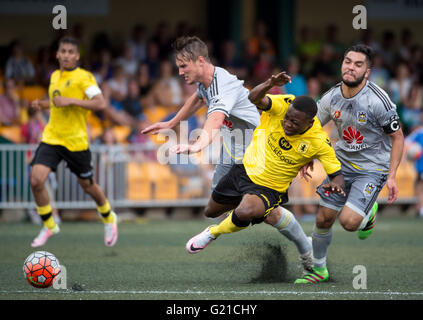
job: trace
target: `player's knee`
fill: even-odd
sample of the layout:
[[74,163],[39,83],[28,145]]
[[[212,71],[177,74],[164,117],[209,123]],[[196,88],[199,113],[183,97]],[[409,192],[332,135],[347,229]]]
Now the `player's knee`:
[[360,224],[355,220],[352,218],[348,217],[344,217],[340,216],[339,220],[342,227],[347,231],[352,232],[357,231],[358,228]]
[[239,219],[243,221],[249,221],[255,218],[256,218],[255,210],[253,208],[249,207],[238,207],[235,211],[236,214]]
[[31,188],[34,190],[37,190],[43,188],[44,184],[44,183],[43,179],[42,179],[37,176],[31,176],[30,179]]
[[95,186],[95,184],[93,180],[91,179],[80,179],[79,182],[80,185],[84,191],[89,193]]
[[278,206],[277,208],[273,209],[265,218],[264,222],[268,224],[273,226],[277,224],[280,220],[282,215],[280,206],[279,208]]
[[331,228],[333,224],[336,219],[336,214],[332,216],[333,215],[323,214],[317,214],[316,219],[316,226],[321,229],[327,229]]
[[204,210],[204,216],[208,218],[213,218],[215,217],[215,213],[209,205],[207,205]]

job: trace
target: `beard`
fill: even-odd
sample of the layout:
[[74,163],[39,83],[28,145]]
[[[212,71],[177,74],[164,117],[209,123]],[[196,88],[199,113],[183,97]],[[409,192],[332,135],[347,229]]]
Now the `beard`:
[[364,73],[362,76],[358,78],[354,81],[349,81],[342,78],[342,82],[348,87],[353,88],[357,87],[363,82],[365,75]]

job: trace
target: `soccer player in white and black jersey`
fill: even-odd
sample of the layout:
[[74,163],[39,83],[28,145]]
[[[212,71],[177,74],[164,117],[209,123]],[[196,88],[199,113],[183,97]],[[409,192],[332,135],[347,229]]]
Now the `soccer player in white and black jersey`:
[[[169,121],[155,123],[145,129],[141,133],[155,133],[175,127],[180,121],[188,119],[192,115],[201,107],[205,105],[208,107],[207,118],[199,137],[193,144],[179,144],[172,147],[170,152],[190,154],[198,152],[211,144],[216,135],[220,133],[223,139],[220,156],[220,160],[216,167],[213,177],[212,190],[216,186],[220,179],[226,175],[234,164],[241,163],[246,149],[251,141],[253,132],[260,121],[260,115],[255,105],[248,99],[249,91],[237,77],[224,69],[213,65],[210,61],[206,44],[200,38],[195,37],[180,37],[174,42],[175,58],[179,73],[188,84],[197,84],[197,90],[184,104],[174,117]],[[300,255],[300,259],[305,270],[311,270],[312,263],[311,244],[301,227],[290,211],[284,208],[278,207],[272,211],[278,211],[278,220],[273,224],[279,231],[296,245]],[[225,206],[210,199],[204,213],[208,217],[216,217],[217,212],[225,213],[233,207],[229,205]],[[279,73],[278,78],[278,84],[282,86],[290,81],[290,77],[284,73]],[[189,253],[196,253],[195,249]]]
[[[345,189],[346,197],[324,191],[320,186],[317,191],[320,196],[320,203],[312,236],[314,263],[313,272],[296,281],[296,283],[317,283],[328,280],[329,275],[326,265],[326,256],[332,237],[332,226],[339,213],[339,222],[346,231],[358,231],[359,239],[366,239],[374,230],[377,207],[376,198],[385,184],[389,192],[388,203],[394,202],[398,194],[398,190],[395,180],[397,169],[400,163],[403,151],[404,139],[395,105],[381,88],[368,80],[371,70],[371,49],[364,45],[356,45],[348,49],[345,53],[341,68],[342,82],[336,85],[323,95],[318,104],[318,118],[323,126],[331,120],[335,123],[339,137],[335,147],[336,154],[342,165],[342,171],[345,181]],[[302,176],[308,177],[305,169]]]

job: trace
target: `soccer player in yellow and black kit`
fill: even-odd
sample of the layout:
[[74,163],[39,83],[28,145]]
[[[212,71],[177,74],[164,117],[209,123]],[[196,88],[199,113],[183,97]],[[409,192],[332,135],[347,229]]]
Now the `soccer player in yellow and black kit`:
[[244,229],[250,225],[264,221],[272,209],[288,201],[287,191],[291,181],[295,178],[302,167],[313,159],[319,159],[330,178],[330,182],[322,186],[325,190],[345,195],[343,189],[344,179],[341,173],[341,165],[336,157],[327,135],[323,130],[319,121],[315,116],[317,112],[317,106],[314,100],[308,96],[278,95],[265,95],[274,86],[279,85],[285,78],[285,73],[280,73],[254,88],[249,94],[249,98],[259,109],[263,110],[259,126],[255,129],[252,140],[245,153],[242,164],[237,164],[232,167],[228,174],[221,179],[213,192],[205,211],[206,217],[217,217],[224,213],[228,213],[227,217],[218,225],[209,226],[204,231],[190,239],[186,244],[186,248],[189,253],[197,253],[203,249],[220,235],[239,231]]
[[38,247],[44,245],[50,237],[60,231],[52,216],[52,210],[49,197],[45,186],[45,182],[50,172],[55,171],[59,163],[64,160],[71,171],[78,177],[78,181],[84,191],[92,197],[97,205],[97,210],[101,214],[105,227],[104,239],[106,246],[112,246],[116,243],[118,235],[116,214],[112,211],[109,203],[102,190],[93,178],[93,170],[86,126],[86,117],[89,112],[104,109],[105,101],[101,91],[91,73],[77,66],[80,55],[77,41],[69,36],[60,40],[56,57],[59,61],[60,69],[52,73],[48,92],[49,100],[34,100],[31,105],[35,109],[50,108],[50,116],[49,121],[43,132],[41,142],[31,163],[32,169],[30,180],[33,194],[37,206],[37,210],[43,221],[44,226],[39,234],[33,241],[31,247]]

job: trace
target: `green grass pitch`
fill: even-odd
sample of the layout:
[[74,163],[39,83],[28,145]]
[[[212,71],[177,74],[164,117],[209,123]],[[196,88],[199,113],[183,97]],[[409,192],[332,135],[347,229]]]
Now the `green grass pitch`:
[[[61,225],[61,233],[51,238],[47,245],[40,250],[52,251],[66,268],[67,289],[35,289],[24,280],[22,266],[25,259],[34,249],[30,247],[30,243],[41,227],[27,223],[5,224],[0,225],[0,299],[122,299],[165,300],[169,299],[200,300],[204,299],[237,300],[262,299],[266,300],[289,299],[423,299],[423,220],[408,218],[391,218],[380,216],[377,221],[375,232],[365,241],[359,240],[356,234],[344,231],[337,221],[333,229],[333,241],[329,249],[328,266],[331,275],[330,282],[314,285],[293,285],[294,280],[301,275],[297,251],[294,245],[272,228],[264,224],[256,225],[238,233],[222,236],[200,253],[191,255],[186,252],[185,243],[192,236],[203,230],[211,221],[202,220],[154,220],[143,223],[120,223],[119,228],[119,240],[114,248],[104,247],[102,223],[82,222],[74,223],[66,222]],[[367,276],[367,289],[354,289],[353,280],[359,274],[352,272],[356,265],[364,265]],[[307,234],[311,233],[313,223],[301,223]]]

